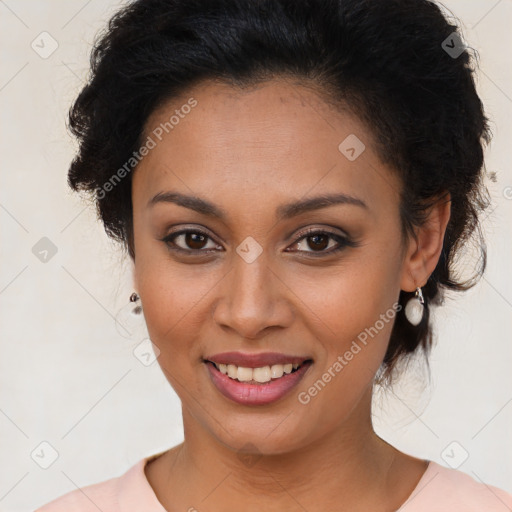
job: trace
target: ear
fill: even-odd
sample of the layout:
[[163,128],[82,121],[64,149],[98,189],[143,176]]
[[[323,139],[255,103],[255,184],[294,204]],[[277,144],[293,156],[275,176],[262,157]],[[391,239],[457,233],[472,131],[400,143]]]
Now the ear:
[[402,290],[412,292],[419,286],[424,286],[437,265],[443,246],[443,242],[446,229],[450,217],[451,209],[451,197],[448,192],[440,197],[428,211],[424,224],[416,229],[414,237],[410,236],[406,249],[402,268],[401,287]]

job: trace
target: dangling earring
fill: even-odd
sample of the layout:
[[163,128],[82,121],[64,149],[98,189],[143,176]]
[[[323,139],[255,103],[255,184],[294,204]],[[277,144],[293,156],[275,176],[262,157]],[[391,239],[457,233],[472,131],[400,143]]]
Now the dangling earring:
[[415,326],[419,325],[423,318],[424,312],[424,300],[421,288],[417,286],[415,294],[415,297],[410,299],[407,303],[405,309],[405,315],[407,319],[411,324]]
[[139,295],[135,292],[133,292],[130,297],[130,299],[129,299],[131,303],[136,303],[135,307],[133,308],[132,312],[134,315],[138,315],[142,312],[142,308],[140,304],[140,299]]
[[145,366],[149,366],[154,363],[161,353],[158,347],[150,340],[145,321],[139,295],[134,291],[130,296],[128,304],[122,308],[115,317],[116,327],[120,335],[129,340],[134,341],[133,355]]
[[115,317],[116,328],[120,335],[127,339],[132,338],[135,333],[143,328],[143,323],[141,318],[142,308],[139,295],[135,292],[130,295],[129,304],[128,304],[119,310]]

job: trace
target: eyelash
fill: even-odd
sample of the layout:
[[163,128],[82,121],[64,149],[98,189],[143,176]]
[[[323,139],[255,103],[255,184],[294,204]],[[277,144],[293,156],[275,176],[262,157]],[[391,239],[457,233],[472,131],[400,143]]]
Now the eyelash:
[[[326,235],[336,241],[339,245],[335,248],[328,251],[297,251],[300,253],[304,253],[311,254],[312,258],[321,257],[325,255],[331,255],[340,251],[348,247],[357,247],[359,244],[346,236],[323,230],[314,229],[310,229],[300,235],[300,237],[291,245],[295,245],[305,239],[317,235]],[[198,250],[200,249],[189,249],[189,250],[176,246],[173,240],[178,236],[191,233],[200,235],[212,240],[212,238],[206,233],[198,229],[185,229],[168,235],[160,240],[166,244],[169,250],[184,254],[191,256],[203,253],[209,253],[217,249]]]

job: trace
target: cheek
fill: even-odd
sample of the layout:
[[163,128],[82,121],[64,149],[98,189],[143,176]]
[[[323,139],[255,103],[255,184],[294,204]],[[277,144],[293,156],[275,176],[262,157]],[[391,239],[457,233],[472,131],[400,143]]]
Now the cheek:
[[209,314],[208,303],[209,294],[214,293],[215,286],[222,276],[218,273],[200,265],[180,265],[164,257],[153,257],[142,257],[136,262],[137,284],[143,307],[149,335],[152,341],[160,349],[159,363],[167,368],[177,368],[181,374],[190,367],[190,363],[198,362],[202,354],[202,347],[196,342],[208,337],[203,333],[208,323]]
[[[361,253],[353,261],[349,261],[329,278],[324,280],[322,286],[317,282],[313,292],[303,299],[312,311],[318,312],[318,316],[322,321],[316,323],[316,338],[323,341],[324,354],[320,361],[323,369],[331,367],[340,355],[345,360],[343,374],[364,384],[365,380],[371,379],[379,367],[385,354],[398,307],[397,302],[400,290],[400,248],[396,250],[381,251],[374,250]],[[304,277],[303,286],[307,286],[306,282],[310,282],[309,290],[313,290],[310,278]]]
[[298,286],[293,290],[298,294],[300,290],[305,290],[300,299],[322,321],[317,324],[324,331],[320,339],[327,339],[331,348],[342,350],[345,344],[381,319],[381,315],[389,314],[385,319],[385,326],[378,322],[379,330],[387,331],[386,326],[391,323],[389,317],[394,318],[395,312],[393,305],[397,300],[400,289],[400,264],[398,251],[390,251],[386,254],[377,250],[368,250],[345,260],[343,264],[324,275],[303,272]]
[[176,273],[167,271],[156,273],[152,271],[145,275],[139,294],[143,302],[144,314],[150,339],[159,350],[157,361],[163,374],[182,401],[186,402],[191,390],[196,388],[197,370],[200,366],[201,355],[196,342],[200,321],[194,320],[201,297],[201,286],[195,288],[190,280],[186,283]]
[[[345,272],[336,274],[337,278],[325,283],[323,300],[314,301],[314,297],[310,295],[311,309],[319,312],[322,322],[316,323],[315,335],[317,339],[322,341],[323,348],[315,371],[297,392],[297,399],[310,418],[322,418],[322,429],[326,431],[343,421],[350,415],[372,383],[385,355],[393,324],[397,314],[397,299],[399,291],[398,266],[393,258],[372,257],[372,262],[362,260],[347,267]],[[326,408],[326,403],[334,405]]]

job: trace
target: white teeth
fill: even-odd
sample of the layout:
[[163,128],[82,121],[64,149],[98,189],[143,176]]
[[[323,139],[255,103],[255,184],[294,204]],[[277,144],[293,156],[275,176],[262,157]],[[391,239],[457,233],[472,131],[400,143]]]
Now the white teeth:
[[282,377],[284,372],[283,369],[283,365],[277,364],[278,365],[273,365],[271,368],[271,377],[274,378],[278,378]]
[[244,382],[254,381],[260,383],[264,383],[269,382],[273,379],[281,378],[285,374],[289,374],[301,365],[297,363],[289,363],[284,365],[280,364],[255,368],[241,367],[235,366],[237,365],[215,364],[215,365],[220,372],[227,375],[231,378]]
[[271,380],[271,373],[269,365],[264,367],[258,368],[253,369],[253,380],[254,380],[261,383],[268,382]]
[[[231,364],[227,366],[227,373],[227,374],[230,378],[235,379],[237,378],[237,367],[234,365]],[[222,373],[226,373],[226,372],[222,372]]]
[[253,370],[250,368],[242,367],[238,367],[237,372],[237,379],[242,382],[245,382],[253,380]]

